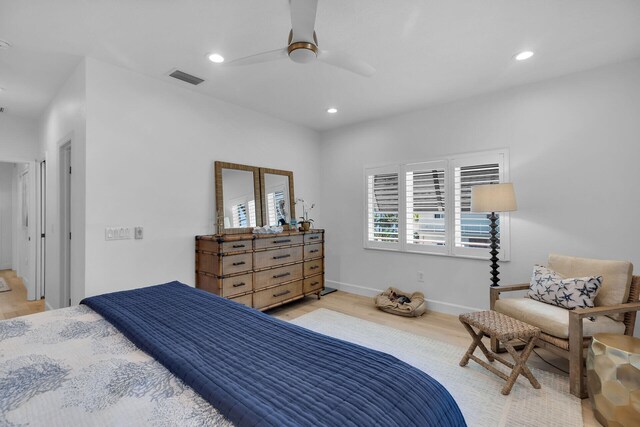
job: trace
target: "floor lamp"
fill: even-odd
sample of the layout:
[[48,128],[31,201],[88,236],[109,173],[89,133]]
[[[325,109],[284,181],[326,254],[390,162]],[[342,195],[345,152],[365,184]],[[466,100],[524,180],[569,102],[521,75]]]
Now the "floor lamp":
[[499,184],[478,185],[472,187],[471,208],[471,212],[486,213],[490,213],[490,232],[491,276],[492,287],[498,286],[499,281],[498,258],[499,239],[497,237],[497,221],[498,217],[495,212],[508,212],[517,210],[515,194],[512,183],[501,183]]

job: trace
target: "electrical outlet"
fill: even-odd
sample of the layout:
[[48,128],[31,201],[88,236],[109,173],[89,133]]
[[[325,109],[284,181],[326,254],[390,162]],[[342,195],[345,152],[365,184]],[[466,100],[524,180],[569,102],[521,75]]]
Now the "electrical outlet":
[[417,274],[417,281],[420,282],[424,282],[424,272],[420,271],[418,271]]

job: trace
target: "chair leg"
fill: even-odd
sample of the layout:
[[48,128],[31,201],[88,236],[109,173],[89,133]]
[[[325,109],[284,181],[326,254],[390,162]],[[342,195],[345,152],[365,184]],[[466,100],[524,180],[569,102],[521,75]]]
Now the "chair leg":
[[569,371],[570,393],[575,396],[583,399],[588,397],[588,393],[586,388],[584,359],[583,352],[583,325],[582,320],[575,313],[571,312],[569,314]]

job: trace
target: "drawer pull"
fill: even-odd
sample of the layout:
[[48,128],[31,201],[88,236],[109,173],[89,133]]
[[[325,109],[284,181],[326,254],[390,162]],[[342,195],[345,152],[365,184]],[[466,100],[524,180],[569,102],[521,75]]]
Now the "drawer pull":
[[246,262],[244,261],[239,261],[241,262],[235,262],[231,264],[234,266],[238,266],[246,264]]
[[285,277],[291,275],[291,273],[289,272],[281,274],[277,275],[274,275],[273,278],[275,279]]
[[291,254],[284,254],[286,255],[274,256],[273,257],[274,260],[280,259],[287,258],[291,256]]
[[273,294],[273,297],[278,297],[283,296],[287,294],[291,293],[291,290],[286,290],[275,294]]
[[236,244],[231,247],[233,248],[243,248],[246,246],[243,244]]
[[310,269],[313,270],[320,268],[320,266],[316,265],[315,266],[311,266]]
[[283,243],[287,243],[291,242],[291,239],[286,239],[282,240],[274,240],[273,243],[276,244]]
[[312,281],[311,286],[315,286],[319,284],[321,282],[315,281],[317,282],[313,282]]
[[246,283],[242,282],[240,283],[233,284],[233,286],[234,288],[241,287],[246,285]]
[[312,236],[307,240],[315,240],[319,239],[319,236]]
[[319,249],[316,249],[308,251],[311,253],[315,253],[319,252]]

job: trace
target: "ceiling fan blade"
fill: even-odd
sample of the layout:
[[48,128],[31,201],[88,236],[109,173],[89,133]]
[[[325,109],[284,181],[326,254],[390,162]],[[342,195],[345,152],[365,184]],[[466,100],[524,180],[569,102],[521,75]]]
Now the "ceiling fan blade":
[[313,42],[314,40],[313,36],[314,32],[317,6],[317,0],[290,0],[291,19],[292,27],[292,42]]
[[333,66],[367,77],[371,77],[376,71],[373,67],[365,62],[354,57],[346,53],[338,51],[323,51],[325,50],[319,52],[318,59],[321,61]]
[[236,59],[227,63],[224,63],[225,66],[241,66],[254,64],[268,62],[288,57],[287,48],[281,49],[283,48],[275,50],[260,53]]

